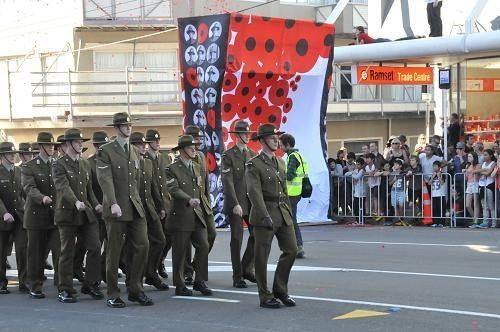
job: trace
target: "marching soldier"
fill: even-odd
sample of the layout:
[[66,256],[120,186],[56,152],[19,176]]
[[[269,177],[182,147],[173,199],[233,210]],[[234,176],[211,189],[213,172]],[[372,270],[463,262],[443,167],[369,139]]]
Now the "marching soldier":
[[161,138],[159,132],[155,129],[148,129],[146,133],[146,138],[145,138],[149,145],[148,151],[143,157],[152,161],[153,181],[155,182],[155,186],[160,189],[159,191],[163,204],[163,210],[158,211],[164,232],[166,243],[159,262],[158,269],[158,274],[163,278],[169,278],[165,268],[164,261],[171,247],[171,242],[169,236],[166,231],[165,226],[166,212],[171,204],[169,195],[165,181],[165,169],[170,163],[170,159],[160,153],[160,140]]
[[164,204],[157,181],[153,181],[153,166],[151,160],[145,158],[147,148],[146,144],[149,143],[145,138],[143,133],[135,132],[130,135],[130,143],[136,147],[139,153],[140,165],[140,170],[141,174],[139,184],[139,192],[144,208],[146,217],[148,234],[149,246],[148,257],[145,270],[145,283],[153,286],[160,291],[165,291],[169,289],[169,286],[163,282],[157,272],[162,254],[165,247],[166,241],[162,225],[157,211],[165,211]]
[[193,245],[196,250],[194,261],[195,280],[192,288],[206,296],[212,295],[212,291],[206,286],[205,282],[208,278],[208,259],[209,245],[207,237],[207,227],[202,202],[202,188],[206,189],[207,176],[203,173],[199,164],[193,161],[196,156],[195,142],[192,136],[184,135],[179,138],[178,143],[174,150],[180,152],[179,159],[166,168],[166,177],[168,189],[173,199],[172,206],[167,219],[167,230],[171,235],[172,245],[173,282],[176,287],[176,296],[193,296],[192,291],[185,287],[184,268],[187,247]]
[[56,140],[58,144],[55,147],[55,149],[53,159],[55,160],[61,158],[65,155],[65,150],[64,137],[64,133],[63,135],[59,135]]
[[99,228],[94,214],[94,210],[98,213],[102,213],[102,206],[97,200],[92,190],[90,167],[86,160],[82,159],[80,155],[83,147],[83,142],[89,139],[84,139],[79,129],[73,128],[66,130],[64,136],[61,140],[65,146],[65,154],[53,163],[52,170],[56,191],[56,197],[55,222],[59,230],[61,242],[61,253],[59,261],[59,291],[58,300],[63,303],[72,303],[77,301],[75,296],[76,292],[73,287],[73,262],[75,250],[75,240],[84,245],[87,252],[85,280],[81,289],[81,293],[90,295],[93,299],[102,299],[103,295],[99,288],[100,268],[100,252],[101,244],[99,240]]
[[123,308],[127,305],[120,297],[120,290],[118,286],[118,268],[122,249],[126,241],[132,253],[127,268],[128,276],[129,300],[146,306],[153,305],[153,301],[144,294],[142,279],[149,246],[147,234],[147,225],[144,211],[139,194],[140,164],[137,149],[129,144],[129,139],[131,132],[132,124],[127,113],[122,112],[113,114],[113,122],[110,126],[114,126],[117,136],[115,140],[100,147],[97,154],[97,177],[103,193],[103,217],[106,223],[108,239],[106,261],[106,275],[108,299],[106,304],[112,308]]
[[21,165],[32,159],[33,159],[34,154],[40,152],[32,149],[32,145],[29,143],[19,143],[18,154],[21,161]]
[[[247,194],[247,188],[245,178],[245,170],[247,161],[256,156],[255,152],[247,147],[251,133],[248,122],[241,120],[235,123],[234,131],[230,132],[235,134],[238,140],[236,144],[222,155],[222,178],[224,189],[224,211],[229,218],[231,233],[230,245],[233,274],[233,287],[238,288],[247,288],[244,278],[252,282],[256,282],[253,270],[254,264],[254,242],[253,227],[248,221],[248,217],[250,209],[250,205]],[[243,220],[247,223],[250,235],[248,239],[247,246],[242,259],[241,256],[241,250],[243,239]]]
[[[261,307],[268,308],[279,308],[280,305],[276,298],[280,300],[285,306],[296,306],[295,302],[288,294],[288,282],[290,272],[296,257],[297,247],[293,224],[292,211],[287,194],[286,181],[286,171],[284,161],[276,157],[275,153],[278,148],[279,136],[282,132],[277,131],[273,124],[263,124],[259,126],[258,131],[252,140],[259,140],[262,147],[262,152],[248,162],[245,176],[248,190],[248,196],[251,202],[250,221],[254,227],[255,245],[255,270]],[[268,290],[267,283],[267,264],[274,235],[278,239],[279,247],[282,252],[278,262],[274,278],[273,293]]]
[[12,237],[16,251],[16,259],[18,272],[19,290],[24,293],[28,293],[29,291],[26,285],[26,253],[27,241],[26,232],[23,228],[24,205],[25,201],[23,197],[21,182],[21,172],[19,167],[14,165],[16,151],[12,142],[2,142],[0,145],[0,156],[1,160],[0,171],[0,294],[7,294],[11,292],[7,289],[6,267],[5,264],[9,249],[9,238]]
[[45,262],[47,249],[52,250],[52,260],[55,272],[54,275],[54,284],[57,285],[58,273],[58,264],[60,249],[60,244],[59,233],[54,223],[54,205],[56,197],[55,188],[53,182],[51,168],[51,160],[54,150],[55,142],[53,136],[50,132],[40,132],[37,138],[37,142],[40,151],[38,156],[22,165],[22,183],[26,197],[24,220],[24,228],[26,229],[28,241],[27,248],[27,281],[30,286],[30,297],[34,299],[46,298],[42,290]]
[[[216,230],[214,218],[210,200],[209,189],[208,182],[205,189],[205,183],[202,183],[200,188],[201,192],[202,210],[204,210],[207,229],[209,248],[209,252],[210,252],[214,244],[216,236]],[[202,178],[208,178],[208,171],[205,156],[201,150],[201,140],[205,138],[202,132],[198,126],[190,125],[185,127],[185,135],[189,135],[193,137],[196,144],[196,148],[197,150],[193,161],[199,165]],[[191,245],[188,245],[187,253],[186,256],[185,269],[186,284],[191,284],[193,272]]]

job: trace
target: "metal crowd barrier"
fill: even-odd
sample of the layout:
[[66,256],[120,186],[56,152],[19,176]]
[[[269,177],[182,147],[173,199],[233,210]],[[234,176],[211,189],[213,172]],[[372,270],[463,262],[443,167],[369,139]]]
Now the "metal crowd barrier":
[[392,225],[440,225],[454,227],[462,227],[472,225],[475,221],[476,225],[484,224],[486,207],[489,213],[486,220],[489,224],[495,226],[500,216],[500,194],[495,181],[494,190],[486,192],[486,197],[481,199],[478,194],[472,198],[475,216],[467,212],[466,205],[467,183],[463,174],[456,174],[442,173],[442,182],[440,186],[428,180],[432,178],[432,174],[419,174],[405,175],[398,191],[392,189],[391,183],[393,175],[369,176],[365,175],[357,179],[352,176],[331,175],[331,190],[329,215],[331,220],[344,221],[363,225],[366,223]]

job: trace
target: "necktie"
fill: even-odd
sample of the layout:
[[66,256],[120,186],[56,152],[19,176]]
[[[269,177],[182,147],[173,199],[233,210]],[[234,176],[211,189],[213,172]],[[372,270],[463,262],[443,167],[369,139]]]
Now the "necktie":
[[248,152],[246,148],[244,148],[242,152],[244,161],[246,163],[248,160]]
[[11,179],[12,181],[14,178],[14,169],[12,169],[9,171]]
[[126,154],[128,155],[129,149],[128,150],[128,145],[126,142],[123,147]]
[[193,163],[190,163],[189,168],[193,177],[195,177],[194,166],[193,168]]

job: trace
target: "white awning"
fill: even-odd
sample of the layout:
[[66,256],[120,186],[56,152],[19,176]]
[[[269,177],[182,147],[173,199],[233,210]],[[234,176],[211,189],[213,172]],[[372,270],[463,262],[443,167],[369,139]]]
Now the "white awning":
[[500,31],[491,31],[493,32],[476,33],[445,37],[438,37],[370,44],[336,47],[334,51],[334,63],[338,64],[380,62],[393,62],[424,63],[448,65],[460,62],[466,59],[473,58],[491,56],[500,56]]

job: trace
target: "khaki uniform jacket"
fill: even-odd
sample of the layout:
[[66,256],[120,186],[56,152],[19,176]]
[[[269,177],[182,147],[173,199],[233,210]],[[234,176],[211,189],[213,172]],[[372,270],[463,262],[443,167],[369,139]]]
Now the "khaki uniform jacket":
[[245,177],[245,165],[247,161],[256,156],[256,153],[247,148],[247,155],[246,157],[236,145],[226,151],[222,156],[222,179],[224,190],[224,213],[231,214],[233,209],[236,205],[240,205],[243,211],[243,216],[248,216],[250,208],[249,200],[247,194],[247,187]]
[[207,215],[212,215],[213,213],[211,205],[210,192],[210,188],[208,180],[208,169],[205,156],[201,151],[197,151],[195,158],[193,161],[199,165],[200,169],[200,174],[203,180],[200,186],[201,194],[201,199],[202,205],[204,210]]
[[[23,223],[24,207],[25,201],[23,197],[23,192],[21,182],[21,169],[15,165],[13,169],[14,173],[12,177],[11,173],[2,165],[0,165],[0,231],[6,231],[14,229],[16,223]],[[3,214],[9,213],[14,217],[15,221],[14,223],[5,223],[3,220]]]
[[140,188],[139,193],[146,213],[155,221],[160,221],[157,211],[161,211],[163,204],[159,189],[157,185],[157,182],[153,180],[153,166],[151,160],[143,158],[141,158],[140,163],[141,174],[140,177]]
[[202,176],[199,163],[193,162],[194,174],[189,170],[180,158],[166,168],[167,186],[169,192],[172,197],[172,207],[167,217],[166,226],[167,230],[172,231],[194,231],[196,218],[206,227],[203,208],[203,202],[198,208],[193,208],[189,206],[189,200],[193,198],[201,199],[201,184],[207,179]]
[[[26,197],[24,220],[23,224],[25,229],[40,230],[55,228],[54,219],[54,210],[56,198],[56,192],[52,177],[51,166],[51,161],[45,162],[38,156],[22,165],[21,170],[22,174],[21,178]],[[48,206],[44,205],[42,201],[44,196],[48,196],[52,199],[52,203]]]
[[[90,166],[86,160],[81,158],[75,161],[66,155],[53,163],[52,168],[52,172],[57,195],[56,202],[55,216],[54,218],[56,225],[73,225],[75,226],[82,225],[87,222],[92,223],[97,222],[93,210],[99,204],[92,190],[92,184]],[[83,202],[86,207],[85,211],[78,211],[75,205],[77,201]]]
[[87,160],[90,167],[91,176],[92,188],[94,194],[97,200],[101,205],[103,201],[103,195],[102,190],[99,184],[97,177],[96,165],[97,159],[96,161],[96,156],[95,154],[91,156],[87,159]]
[[144,158],[151,161],[152,173],[152,180],[154,183],[154,190],[158,192],[154,193],[156,197],[160,196],[160,202],[155,202],[159,212],[162,210],[168,211],[171,204],[171,200],[170,195],[167,188],[165,178],[165,169],[169,164],[168,158],[160,153],[157,158],[153,158],[149,153],[146,153]]
[[[143,207],[140,198],[139,189],[140,166],[137,148],[129,144],[129,151],[128,156],[117,141],[113,141],[100,147],[97,153],[97,177],[103,193],[103,218],[112,220],[123,221],[131,221],[135,219],[134,210],[141,218],[145,217]],[[121,218],[115,218],[111,213],[111,205],[118,204],[123,212]]]
[[277,162],[278,165],[262,152],[262,153],[252,159],[248,162],[245,177],[247,182],[248,196],[251,203],[251,208],[249,217],[251,225],[258,226],[269,226],[266,222],[266,218],[271,218],[274,225],[278,227],[284,224],[289,225],[293,224],[291,205],[288,198],[286,184],[286,170],[284,161],[278,157]]

